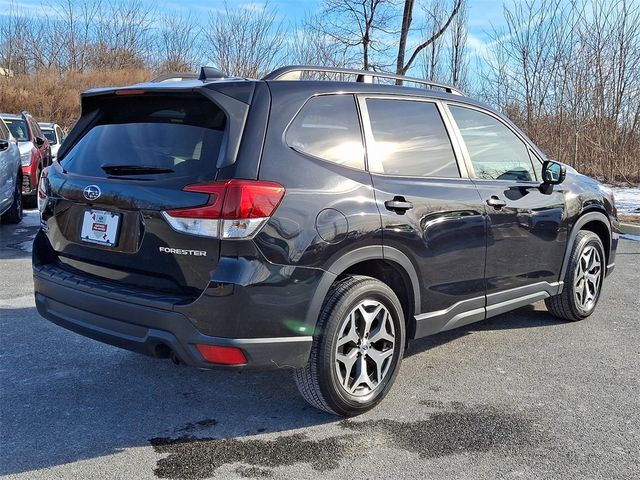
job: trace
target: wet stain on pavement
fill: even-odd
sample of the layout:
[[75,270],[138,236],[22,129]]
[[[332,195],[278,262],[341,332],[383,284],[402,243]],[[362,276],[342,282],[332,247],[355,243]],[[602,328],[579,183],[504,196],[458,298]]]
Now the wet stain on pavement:
[[272,470],[259,468],[255,467],[250,467],[240,466],[235,470],[241,477],[248,478],[266,478],[274,476]]
[[417,454],[426,459],[463,453],[500,452],[512,454],[525,447],[544,442],[543,434],[536,430],[534,422],[523,413],[491,406],[466,406],[459,402],[447,403],[429,400],[420,403],[437,411],[424,420],[400,421],[387,419],[358,421],[354,420],[343,420],[336,425],[349,432],[315,441],[303,434],[283,435],[274,440],[264,439],[220,439],[185,436],[177,438],[156,438],[149,440],[157,453],[168,455],[159,460],[154,471],[157,477],[175,479],[203,479],[212,476],[218,468],[225,464],[241,463],[236,472],[243,477],[267,477],[272,475],[272,468],[297,464],[307,464],[319,472],[337,468],[342,458],[354,452],[365,452],[375,445],[385,445]]
[[280,437],[274,440],[251,439],[247,440],[182,437],[176,439],[164,438],[157,438],[149,440],[158,454],[170,454],[165,458],[159,460],[154,471],[157,477],[175,479],[202,479],[210,477],[221,466],[225,464],[240,463],[257,467],[273,467],[293,465],[299,463],[306,463],[316,470],[323,471],[337,467],[347,448],[349,436],[332,437],[320,440],[310,440],[305,434],[295,434]]
[[[385,419],[381,420],[358,421],[346,420],[340,423],[341,428],[364,433],[367,437],[378,436],[381,443],[388,443],[398,448],[417,453],[423,458],[433,458],[462,453],[472,453],[502,450],[513,451],[525,446],[540,443],[542,434],[535,430],[533,421],[521,414],[502,410],[487,406],[466,407],[459,402],[454,402],[450,410],[436,412],[425,420],[403,422]],[[438,408],[442,405],[437,402],[434,406]]]

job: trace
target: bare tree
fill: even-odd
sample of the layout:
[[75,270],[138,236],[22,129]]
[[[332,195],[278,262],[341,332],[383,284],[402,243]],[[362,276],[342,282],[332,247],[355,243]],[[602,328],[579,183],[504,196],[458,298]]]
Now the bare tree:
[[32,29],[32,20],[27,17],[20,9],[17,4],[12,2],[9,6],[9,10],[6,15],[0,16],[0,66],[16,74],[24,74],[29,72],[31,65],[28,49],[29,41],[29,33]]
[[333,37],[324,33],[320,26],[322,22],[321,17],[315,16],[308,16],[298,25],[293,29],[293,33],[290,37],[287,50],[288,54],[286,59],[288,63],[294,64],[317,65],[326,65],[342,67],[347,67],[357,62],[357,57]]
[[[442,76],[441,71],[442,36],[435,40],[426,48],[421,52],[421,67],[423,77],[429,80],[437,80]],[[431,37],[435,35],[444,21],[445,11],[445,0],[432,0],[431,2],[423,4],[423,13],[425,20],[423,27],[425,37]]]
[[396,15],[394,8],[397,4],[397,0],[324,0],[321,14],[322,22],[320,26],[321,32],[335,40],[348,52],[354,49],[360,53],[362,68],[366,70],[380,70],[386,67],[384,54],[388,47],[394,32],[392,23]]
[[443,35],[457,14],[460,8],[462,0],[456,0],[450,14],[447,19],[440,27],[437,31],[428,38],[420,42],[414,49],[408,60],[404,61],[407,47],[407,40],[412,26],[413,18],[413,11],[415,4],[415,0],[405,0],[399,40],[396,67],[396,73],[400,75],[405,75],[416,59],[422,50],[426,48]]
[[157,70],[167,72],[182,72],[191,71],[196,68],[199,58],[199,42],[202,29],[193,14],[182,15],[174,13],[162,15],[159,22],[159,28],[156,40],[156,58]]
[[285,42],[284,28],[282,23],[277,21],[276,12],[269,4],[265,4],[263,9],[243,8],[232,8],[225,2],[224,10],[210,15],[208,29],[205,30],[204,35],[210,47],[209,58],[217,67],[230,74],[246,77],[258,78],[273,68],[278,62],[283,53]]
[[625,0],[573,0],[568,3],[560,0],[526,0],[505,5],[506,29],[494,32],[484,78],[486,99],[504,110],[522,126],[528,134],[552,156],[562,161],[572,164],[582,172],[611,180],[640,178],[640,161],[635,151],[640,145],[640,127],[638,117],[640,107],[640,6]]
[[467,38],[468,5],[467,0],[461,0],[458,13],[449,28],[449,61],[450,81],[455,87],[465,88],[467,81],[468,59],[466,47]]

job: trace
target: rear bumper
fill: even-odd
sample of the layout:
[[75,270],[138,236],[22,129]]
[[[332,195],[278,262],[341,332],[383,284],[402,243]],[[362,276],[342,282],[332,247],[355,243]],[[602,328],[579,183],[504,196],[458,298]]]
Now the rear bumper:
[[224,366],[228,368],[257,367],[262,368],[299,367],[305,365],[309,357],[312,336],[299,336],[268,338],[233,338],[209,336],[200,332],[186,316],[179,312],[156,307],[150,301],[145,305],[112,298],[90,291],[90,287],[42,274],[35,267],[34,272],[35,300],[38,311],[43,317],[65,328],[96,340],[136,352],[156,357],[166,357],[170,349],[186,364],[200,368],[213,368],[222,366],[204,361],[194,344],[204,344],[242,348],[248,363],[243,366]]

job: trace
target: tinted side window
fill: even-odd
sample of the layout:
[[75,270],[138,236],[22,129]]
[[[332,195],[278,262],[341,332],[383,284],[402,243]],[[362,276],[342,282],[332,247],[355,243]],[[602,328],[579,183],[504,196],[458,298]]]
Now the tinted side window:
[[286,133],[286,142],[294,150],[320,158],[328,161],[353,168],[364,169],[364,150],[361,131],[354,97],[350,95],[327,95],[311,98],[297,115]]
[[34,136],[44,137],[43,136],[42,132],[38,124],[31,118],[29,119],[29,123],[31,126],[32,131]]
[[450,105],[450,110],[460,130],[470,156],[476,177],[483,179],[527,181],[532,181],[536,179],[529,155],[528,148],[512,131],[501,122],[489,115],[472,109]]
[[431,177],[460,177],[451,143],[436,105],[430,102],[386,99],[367,99],[366,102],[375,144],[369,148],[371,166],[380,165],[383,173],[395,175]]

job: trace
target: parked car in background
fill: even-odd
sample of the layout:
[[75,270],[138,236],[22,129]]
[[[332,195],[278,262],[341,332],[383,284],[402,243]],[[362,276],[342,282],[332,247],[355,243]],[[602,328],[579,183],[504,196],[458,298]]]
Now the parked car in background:
[[39,125],[45,137],[48,139],[51,146],[51,152],[52,160],[55,160],[57,156],[57,153],[64,138],[64,134],[62,128],[58,124],[54,123],[39,122]]
[[[92,90],[81,95],[82,114],[38,187],[41,227],[33,244],[35,303],[40,314],[59,325],[95,339],[157,357],[168,357],[199,368],[290,367],[303,398],[321,410],[342,415],[357,415],[375,406],[388,392],[398,372],[407,341],[479,321],[543,299],[553,316],[574,322],[590,316],[596,307],[605,278],[613,270],[620,228],[611,190],[563,164],[549,160],[509,119],[447,85],[388,74],[332,68],[293,66],[278,69],[260,80],[237,79],[205,67],[198,79]],[[359,81],[298,81],[304,72],[336,73]],[[375,77],[423,84],[421,89],[371,82]]]
[[18,144],[4,121],[0,118],[0,220],[4,223],[19,223],[22,218],[22,197],[21,192],[22,178],[22,174],[20,152]]
[[24,197],[24,203],[26,207],[35,207],[37,202],[36,194],[38,183],[42,170],[51,164],[51,147],[48,140],[44,135],[35,119],[25,111],[18,115],[1,113],[0,116],[5,122],[14,137],[18,142],[20,152],[23,174],[22,193]]

